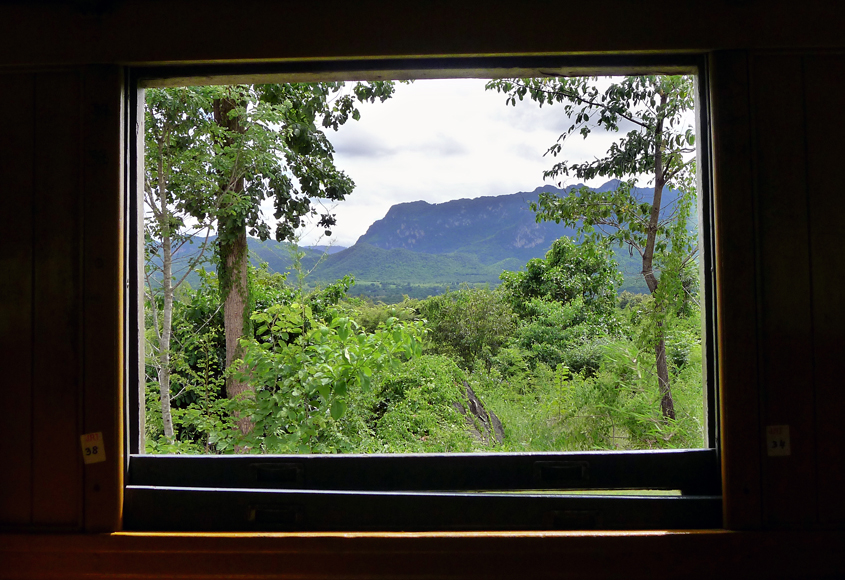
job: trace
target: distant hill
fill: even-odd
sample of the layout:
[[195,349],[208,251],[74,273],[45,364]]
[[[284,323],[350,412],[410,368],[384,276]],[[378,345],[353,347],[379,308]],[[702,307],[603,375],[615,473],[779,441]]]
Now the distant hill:
[[544,255],[552,241],[564,235],[572,235],[574,230],[554,223],[536,223],[534,212],[530,211],[529,202],[536,202],[541,191],[564,193],[551,185],[531,191],[507,195],[454,200],[438,204],[432,204],[422,201],[393,205],[384,218],[373,223],[357,243],[365,243],[388,250],[401,249],[430,254],[468,254],[476,256],[482,264],[491,264],[508,259],[516,259],[524,264],[528,259]]
[[503,270],[493,265],[483,264],[476,255],[463,253],[437,254],[417,252],[401,248],[387,250],[359,241],[352,247],[330,256],[319,266],[315,273],[316,278],[323,280],[333,280],[352,272],[358,280],[400,283],[408,282],[425,284],[444,283],[455,285],[465,282],[497,284],[499,273]]
[[[284,242],[277,242],[273,240],[262,241],[255,238],[248,238],[248,244],[250,255],[250,261],[254,267],[265,262],[271,272],[284,272],[290,269],[293,263],[291,245]],[[345,250],[345,247],[333,246],[305,246],[301,248],[305,255],[302,260],[303,267],[307,270],[313,269],[316,263],[326,256]],[[200,250],[201,240],[190,242],[174,255],[174,275],[178,278],[184,270],[189,260]],[[204,261],[198,265],[198,269],[203,268],[207,271],[215,271],[216,267],[213,260],[213,246],[216,236],[210,236]],[[188,275],[187,281],[193,288],[199,284],[199,275],[194,272]],[[155,261],[160,265],[160,258],[155,256]]]
[[[552,222],[537,223],[529,204],[538,200],[540,192],[551,192],[562,196],[583,185],[579,184],[562,189],[547,184],[532,191],[506,195],[453,200],[438,204],[421,201],[393,205],[384,218],[373,223],[353,247],[328,257],[314,273],[315,280],[329,281],[344,272],[354,273],[359,285],[368,282],[389,282],[393,284],[448,284],[453,288],[462,283],[498,285],[501,271],[521,269],[529,259],[544,257],[556,238],[575,235],[575,229]],[[638,257],[629,256],[625,247],[615,252],[625,279],[622,289],[637,292],[648,292],[640,273],[641,265]],[[649,188],[636,188],[633,193],[640,199],[650,201],[653,190]],[[619,180],[610,180],[596,191],[610,191],[618,186]],[[668,204],[677,196],[676,192],[666,191],[664,199]]]
[[[322,246],[304,247],[303,267],[311,272],[308,284],[327,284],[350,273],[357,279],[352,294],[363,293],[386,301],[399,300],[404,293],[417,298],[439,293],[448,287],[455,288],[462,284],[496,286],[502,271],[521,269],[528,260],[545,256],[553,241],[562,236],[574,235],[574,229],[552,222],[537,223],[529,204],[538,200],[540,192],[553,192],[563,196],[578,185],[562,189],[547,185],[531,191],[506,195],[454,200],[436,204],[420,201],[393,205],[384,218],[374,222],[352,247]],[[249,239],[249,247],[253,265],[265,261],[271,271],[285,272],[292,266],[290,247],[287,243]],[[622,289],[634,292],[648,292],[640,274],[641,264],[638,256],[629,256],[626,247],[615,252],[625,280]],[[653,191],[649,188],[637,188],[634,195],[649,201]],[[613,179],[596,190],[603,191],[615,189],[619,182]],[[667,204],[676,196],[676,192],[668,191],[664,193]]]

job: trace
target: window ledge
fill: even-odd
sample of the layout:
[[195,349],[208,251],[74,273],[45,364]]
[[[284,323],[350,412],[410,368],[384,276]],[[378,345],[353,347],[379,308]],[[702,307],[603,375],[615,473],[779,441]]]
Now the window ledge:
[[353,578],[507,578],[522,577],[617,578],[701,578],[838,577],[845,575],[845,561],[841,557],[841,548],[845,543],[845,531],[730,532],[723,530],[690,531],[576,532],[275,533],[156,533],[140,532],[105,534],[0,534],[0,578],[112,578],[116,576],[154,578]]

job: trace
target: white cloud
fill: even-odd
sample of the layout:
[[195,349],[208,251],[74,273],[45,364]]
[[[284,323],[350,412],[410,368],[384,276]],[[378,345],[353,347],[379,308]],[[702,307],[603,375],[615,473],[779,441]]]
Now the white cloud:
[[[408,85],[398,85],[394,96],[386,102],[361,105],[361,121],[350,121],[337,132],[328,135],[336,150],[335,163],[356,182],[356,188],[350,198],[334,207],[338,222],[332,233],[336,245],[351,246],[376,219],[382,219],[392,204],[421,200],[438,203],[453,199],[506,194],[531,190],[543,184],[542,172],[564,158],[572,161],[592,159],[604,153],[614,136],[594,133],[586,140],[575,134],[565,142],[564,157],[542,156],[568,126],[562,105],[538,107],[536,103],[525,101],[514,107],[506,105],[504,94],[484,90],[485,80],[468,79],[464,80],[420,80]],[[319,230],[312,229],[312,233],[305,232],[303,243],[314,243]],[[597,185],[605,181],[600,179],[590,185]]]

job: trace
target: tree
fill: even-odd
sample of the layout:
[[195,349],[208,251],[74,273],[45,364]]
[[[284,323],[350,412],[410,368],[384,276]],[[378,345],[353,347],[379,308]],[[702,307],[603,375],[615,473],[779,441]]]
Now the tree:
[[[674,418],[675,414],[666,361],[665,325],[678,294],[673,274],[695,257],[697,249],[688,232],[687,225],[694,197],[694,130],[683,115],[694,107],[694,81],[688,76],[638,76],[612,82],[602,91],[596,77],[517,79],[492,80],[486,87],[506,94],[508,104],[514,105],[528,97],[543,106],[562,102],[571,125],[546,152],[558,157],[566,139],[576,133],[587,138],[595,126],[610,132],[628,131],[610,146],[604,157],[584,162],[560,161],[543,174],[547,178],[570,176],[585,180],[597,177],[612,177],[622,180],[614,191],[598,193],[586,187],[578,188],[563,197],[546,193],[533,205],[538,221],[552,220],[579,228],[579,232],[588,236],[605,237],[638,253],[642,260],[642,274],[655,301],[654,316],[650,336],[655,352],[663,418]],[[651,200],[639,198],[634,190],[638,176],[646,176],[653,185]],[[666,188],[678,190],[682,196],[665,204],[663,194]]]
[[619,331],[616,315],[616,291],[623,280],[607,240],[586,239],[579,246],[570,237],[562,237],[554,242],[544,259],[531,259],[522,271],[501,273],[502,289],[523,321],[513,336],[512,343],[529,353],[529,360],[542,362],[553,368],[562,363],[572,371],[594,374],[600,363],[604,338]]
[[[203,122],[199,106],[201,102],[188,89],[147,90],[145,113],[145,153],[144,198],[146,207],[145,228],[145,254],[146,293],[156,341],[150,345],[156,356],[154,362],[158,379],[164,435],[171,442],[174,436],[171,408],[171,344],[174,294],[191,272],[204,258],[209,239],[210,225],[207,221],[186,225],[184,201],[193,192],[210,186],[204,160],[209,156],[210,141],[194,138],[206,132],[197,127]],[[198,237],[203,241],[195,247],[193,243]],[[181,253],[187,254],[183,259],[176,257]]]
[[440,354],[456,356],[464,368],[472,368],[479,358],[488,362],[508,340],[516,327],[516,317],[501,291],[487,288],[470,288],[465,286],[456,291],[450,291],[438,296],[433,296],[418,303],[418,308],[422,317],[428,321],[431,329],[429,341],[431,351]]
[[[248,273],[247,234],[267,240],[272,232],[259,209],[263,199],[273,199],[275,226],[275,239],[289,242],[309,218],[315,218],[319,227],[330,228],[336,219],[319,200],[336,202],[344,199],[355,188],[352,180],[334,166],[332,146],[322,128],[336,129],[350,118],[360,118],[355,102],[386,100],[394,92],[391,82],[356,83],[349,91],[339,82],[307,84],[214,86],[176,89],[189,96],[182,100],[191,104],[187,109],[174,111],[173,116],[193,119],[197,125],[188,133],[190,143],[186,146],[197,163],[184,171],[195,171],[198,177],[195,188],[180,189],[175,204],[200,222],[212,224],[218,229],[214,247],[223,305],[227,368],[241,356],[239,340],[250,335],[250,303]],[[247,395],[252,391],[240,374],[229,372],[226,386],[227,396],[233,399]],[[237,422],[244,434],[252,428],[247,416]]]
[[544,259],[535,258],[529,261],[524,270],[516,272],[504,272],[500,275],[502,286],[517,312],[524,315],[527,303],[536,298],[567,304],[578,298],[582,299],[587,310],[597,319],[612,319],[616,308],[616,290],[621,283],[622,278],[606,241],[586,240],[578,246],[567,236],[554,241]]

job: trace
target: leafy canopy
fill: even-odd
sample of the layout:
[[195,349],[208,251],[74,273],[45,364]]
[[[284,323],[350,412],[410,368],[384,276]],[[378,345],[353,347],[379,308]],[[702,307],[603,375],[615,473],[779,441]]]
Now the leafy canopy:
[[[354,182],[333,164],[334,149],[323,129],[336,129],[350,119],[361,118],[355,102],[386,100],[394,93],[392,82],[379,81],[348,86],[341,82],[185,87],[147,90],[148,135],[170,134],[166,141],[147,140],[147,148],[166,147],[174,159],[173,166],[179,168],[171,178],[167,200],[199,221],[216,221],[218,232],[224,237],[245,224],[250,235],[265,240],[271,236],[271,227],[260,213],[260,203],[266,199],[273,199],[275,226],[274,236],[278,241],[294,239],[296,231],[309,218],[316,218],[319,227],[331,228],[336,218],[316,200],[341,201],[354,189]],[[158,168],[152,166],[148,172],[151,183],[158,178]]]
[[509,298],[516,312],[525,315],[532,298],[567,304],[581,299],[587,311],[600,318],[611,318],[616,308],[616,290],[621,283],[622,278],[607,243],[603,241],[586,240],[579,245],[570,238],[564,237],[555,241],[544,259],[534,258],[527,263],[524,270],[515,272],[502,272],[501,277],[503,290]]

